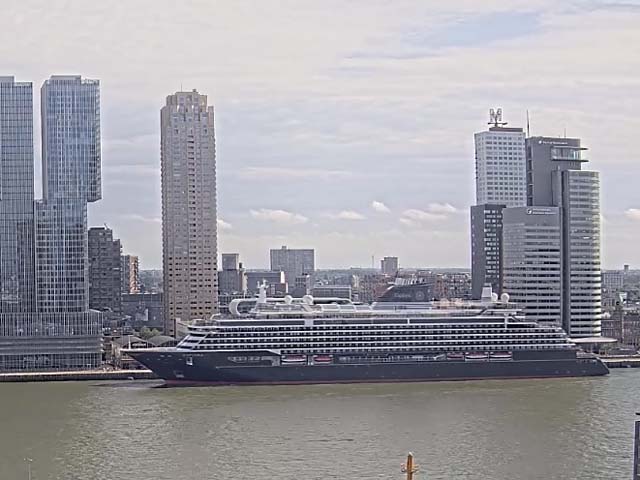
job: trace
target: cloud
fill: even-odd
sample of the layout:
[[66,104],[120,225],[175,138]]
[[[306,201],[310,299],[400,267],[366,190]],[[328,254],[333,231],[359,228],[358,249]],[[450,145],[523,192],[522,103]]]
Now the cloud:
[[134,213],[130,213],[128,214],[120,215],[120,218],[124,220],[138,222],[163,223],[162,222],[161,218],[157,217],[149,217],[142,215]]
[[[629,8],[636,0],[601,1],[485,0],[366,2],[307,2],[292,10],[288,2],[255,2],[249,11],[229,2],[181,2],[178,23],[175,8],[147,0],[132,2],[48,2],[8,0],[0,17],[0,55],[6,70],[17,73],[17,80],[34,80],[35,118],[41,81],[52,72],[78,72],[102,81],[103,200],[89,206],[91,224],[121,224],[118,234],[130,248],[144,253],[147,267],[161,264],[158,109],[184,80],[185,89],[196,88],[215,104],[218,163],[218,197],[235,229],[222,235],[232,251],[241,240],[251,261],[260,262],[270,243],[258,243],[255,236],[270,229],[291,237],[296,229],[300,244],[316,246],[327,264],[348,266],[360,257],[365,265],[371,253],[401,251],[404,265],[462,265],[468,258],[469,235],[459,233],[440,239],[432,236],[442,220],[433,214],[450,215],[443,223],[467,229],[466,206],[473,203],[473,133],[486,128],[486,109],[501,105],[511,126],[524,126],[526,106],[530,107],[534,135],[559,135],[566,126],[570,135],[580,136],[589,148],[592,169],[602,171],[603,212],[612,218],[603,230],[604,264],[640,263],[640,250],[632,248],[640,226],[635,213],[626,213],[633,178],[640,173],[635,150],[640,99],[636,92],[640,69],[638,15]],[[317,213],[357,205],[358,198],[366,200],[361,212],[377,223],[348,248],[322,236],[325,229],[358,230],[364,222],[332,222],[320,217],[317,229],[310,228]],[[310,219],[299,228],[279,228],[277,223],[256,220],[248,210],[275,205],[303,213]],[[370,198],[392,201],[393,215],[369,206]],[[450,202],[461,210],[458,214],[429,207],[430,202]],[[19,50],[13,47],[28,19],[32,28]],[[383,244],[379,234],[397,227],[403,234]],[[217,58],[215,64],[199,62],[202,50]],[[402,211],[415,206],[425,214],[402,216]],[[229,27],[240,32],[235,42],[227,42]],[[598,31],[597,41],[585,38],[584,31]],[[428,238],[428,250],[413,237]],[[154,22],[147,22],[149,8],[154,8]],[[407,235],[407,223],[420,225]],[[141,218],[121,218],[130,211]],[[166,57],[172,58],[172,68],[166,69]]]
[[300,224],[308,222],[308,218],[300,214],[278,209],[263,209],[255,210],[251,209],[250,213],[252,217],[259,220],[285,224]]
[[347,220],[352,221],[363,220],[367,218],[365,216],[355,211],[349,210],[344,210],[337,213],[331,213],[324,215],[328,218],[336,220]]
[[631,219],[636,221],[640,220],[640,209],[638,208],[629,208],[624,212],[627,217]]
[[428,212],[438,214],[448,214],[457,213],[458,209],[448,203],[441,204],[439,203],[430,203],[428,206]]
[[375,200],[371,202],[371,208],[375,211],[379,213],[390,213],[390,209],[383,203]]
[[446,220],[450,215],[458,212],[459,210],[447,203],[430,203],[426,210],[418,209],[408,209],[402,212],[402,216],[399,220],[401,224],[411,227],[418,227],[425,223],[437,222]]
[[232,230],[233,226],[229,223],[218,217],[217,222],[217,226],[219,230],[223,231],[227,231]]
[[352,176],[352,172],[334,169],[320,169],[292,167],[263,167],[249,166],[240,170],[237,174],[241,178],[254,180],[275,179],[280,179],[284,180],[289,179],[329,179],[344,178]]
[[418,209],[407,209],[402,213],[402,217],[400,218],[400,222],[406,225],[415,226],[421,223],[426,222],[431,222],[443,220],[447,218],[447,216],[443,214],[430,212]]

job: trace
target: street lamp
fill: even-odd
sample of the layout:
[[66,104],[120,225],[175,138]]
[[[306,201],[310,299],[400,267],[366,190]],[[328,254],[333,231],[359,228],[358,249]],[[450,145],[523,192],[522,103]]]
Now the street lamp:
[[[634,447],[633,474],[633,480],[640,480],[640,420],[636,420],[635,423]],[[637,416],[640,416],[640,413],[636,413]]]
[[26,458],[23,460],[27,463],[28,479],[28,480],[32,480],[32,476],[31,465],[33,461],[31,458]]

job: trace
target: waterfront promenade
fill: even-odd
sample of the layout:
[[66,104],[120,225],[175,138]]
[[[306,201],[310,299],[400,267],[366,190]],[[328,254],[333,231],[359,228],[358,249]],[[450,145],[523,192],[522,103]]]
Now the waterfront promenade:
[[608,368],[636,368],[640,367],[640,356],[604,356],[599,358],[606,364]]
[[54,381],[117,380],[128,380],[157,379],[157,376],[149,370],[144,369],[128,370],[90,370],[68,371],[30,372],[22,372],[0,373],[0,382],[33,382]]

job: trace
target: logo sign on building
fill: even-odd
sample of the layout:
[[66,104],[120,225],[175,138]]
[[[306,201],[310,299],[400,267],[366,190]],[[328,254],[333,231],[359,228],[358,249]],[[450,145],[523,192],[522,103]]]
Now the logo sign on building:
[[526,214],[529,215],[555,215],[556,211],[553,209],[541,207],[529,207],[531,208],[527,208]]

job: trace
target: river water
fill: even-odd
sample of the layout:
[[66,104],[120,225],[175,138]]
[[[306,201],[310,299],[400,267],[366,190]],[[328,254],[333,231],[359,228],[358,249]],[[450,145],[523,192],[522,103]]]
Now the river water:
[[422,470],[417,479],[631,479],[633,423],[640,408],[640,369],[615,370],[609,377],[574,379],[491,381],[401,384],[191,388],[172,389],[156,388],[146,382],[0,384],[0,480],[28,479],[25,458],[32,458],[32,480],[202,480],[401,479],[400,466],[408,451],[413,451]]

